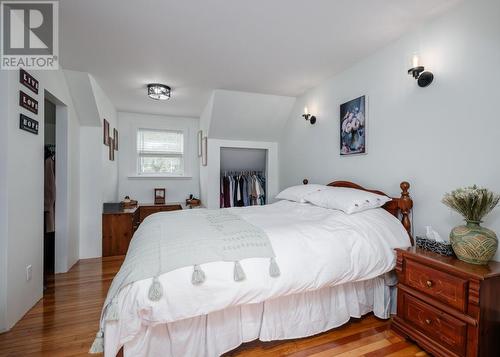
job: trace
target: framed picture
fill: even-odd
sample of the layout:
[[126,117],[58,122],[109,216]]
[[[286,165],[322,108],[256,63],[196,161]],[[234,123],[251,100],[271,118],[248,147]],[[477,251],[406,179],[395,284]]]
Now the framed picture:
[[105,119],[103,119],[103,144],[109,146],[110,142],[110,137],[109,128],[110,130],[109,122]]
[[199,131],[198,132],[198,157],[201,157],[202,155],[202,145],[203,131],[201,130]]
[[110,137],[109,138],[109,146],[108,144],[109,150],[109,159],[110,161],[114,161],[114,139]]
[[343,156],[366,154],[366,138],[367,132],[366,128],[367,120],[367,105],[366,96],[362,96],[344,103],[340,107],[340,125],[339,129],[340,137],[340,155]]
[[203,166],[207,166],[207,137],[203,137],[202,142],[202,164]]
[[118,133],[117,129],[113,129],[113,138],[114,150],[118,151]]
[[166,192],[165,188],[155,188],[154,191],[154,203],[157,204],[165,204],[166,196]]

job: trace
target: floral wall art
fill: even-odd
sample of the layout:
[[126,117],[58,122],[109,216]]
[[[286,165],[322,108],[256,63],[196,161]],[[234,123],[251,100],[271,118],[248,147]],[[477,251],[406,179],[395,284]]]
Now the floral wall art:
[[344,103],[340,107],[340,156],[346,156],[366,153],[366,121],[367,117],[366,110],[366,96],[362,96]]

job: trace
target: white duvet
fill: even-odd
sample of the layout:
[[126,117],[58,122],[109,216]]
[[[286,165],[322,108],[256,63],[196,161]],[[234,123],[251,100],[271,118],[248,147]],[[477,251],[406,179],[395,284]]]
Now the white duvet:
[[[310,291],[349,282],[371,279],[393,269],[395,265],[394,248],[411,246],[408,236],[400,221],[383,209],[373,209],[351,215],[347,215],[340,211],[287,201],[280,201],[271,205],[240,208],[231,208],[232,212],[264,230],[271,241],[281,273],[276,279],[268,275],[268,263],[262,263],[262,258],[253,258],[240,261],[247,279],[238,283],[233,280],[233,262],[218,262],[203,264],[206,280],[201,286],[191,284],[192,267],[181,268],[159,276],[165,292],[160,302],[153,302],[148,299],[148,290],[151,284],[151,278],[136,282],[123,289],[118,296],[120,316],[118,329],[119,339],[122,344],[133,338],[140,330],[142,325],[153,325],[176,321],[217,311],[236,305],[256,303],[281,296]],[[145,220],[142,229],[148,228]]]

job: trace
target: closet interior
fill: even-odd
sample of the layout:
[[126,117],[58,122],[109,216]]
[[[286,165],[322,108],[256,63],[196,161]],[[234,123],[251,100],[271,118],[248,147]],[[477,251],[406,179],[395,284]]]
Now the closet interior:
[[44,250],[44,254],[43,258],[44,266],[43,282],[44,288],[47,286],[49,278],[54,274],[55,268],[55,209],[56,191],[55,170],[56,148],[56,105],[45,98],[44,105],[44,171],[44,235],[44,240],[43,244]]
[[220,149],[220,208],[249,206],[256,205],[263,205],[267,203],[266,190],[267,192],[267,180],[266,176],[267,164],[267,149],[243,148],[236,148],[226,147]]

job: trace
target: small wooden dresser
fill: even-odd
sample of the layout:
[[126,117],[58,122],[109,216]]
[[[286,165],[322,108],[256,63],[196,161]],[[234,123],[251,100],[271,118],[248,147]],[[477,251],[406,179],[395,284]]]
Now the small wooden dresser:
[[127,209],[122,208],[119,203],[105,203],[103,207],[102,222],[102,254],[105,258],[107,256],[124,255],[127,253],[128,247],[135,231],[143,220],[148,216],[152,214],[165,211],[182,210],[183,208],[180,203],[154,204],[140,204],[136,207]]
[[393,317],[392,328],[401,334],[417,342],[422,348],[436,356],[476,356],[487,357],[500,356],[500,263],[492,262],[485,266],[472,265],[451,257],[446,257],[418,248],[413,247],[406,249],[397,249],[398,299],[397,316]]

